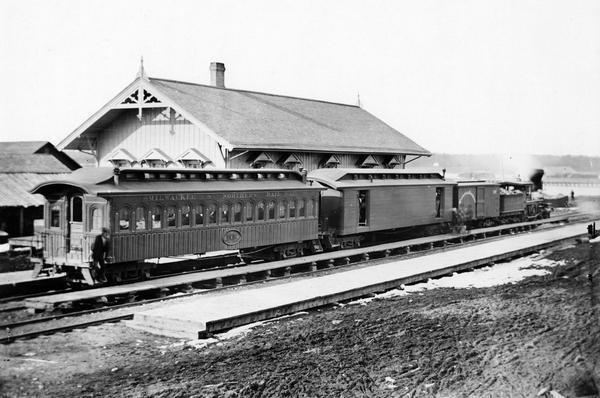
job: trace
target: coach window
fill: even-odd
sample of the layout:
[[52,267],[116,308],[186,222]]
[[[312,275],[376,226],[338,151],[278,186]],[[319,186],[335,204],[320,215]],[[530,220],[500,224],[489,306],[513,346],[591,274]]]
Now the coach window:
[[76,222],[82,222],[83,210],[83,201],[82,197],[76,196],[72,198],[72,217],[71,221]]
[[130,212],[128,208],[124,207],[119,210],[119,223],[118,223],[120,231],[124,231],[129,230],[130,226]]
[[191,207],[187,205],[183,205],[181,208],[181,226],[184,227],[189,227],[191,224]]
[[311,202],[311,206],[312,212],[309,214],[313,217],[317,217],[318,209],[318,202],[314,199],[312,199]]
[[230,214],[230,205],[228,204],[222,204],[221,206],[220,219],[220,223],[223,224],[228,223],[230,222],[229,218]]
[[204,209],[202,205],[197,205],[195,208],[195,213],[194,217],[195,217],[194,222],[196,226],[200,226],[204,224]]
[[236,222],[241,222],[242,220],[242,204],[238,202],[233,205],[233,221]]
[[442,204],[443,198],[443,188],[439,187],[436,188],[435,199],[435,207],[436,217],[441,217]]
[[305,203],[304,199],[299,199],[298,202],[298,217],[305,217]]
[[151,215],[151,223],[152,229],[160,229],[162,226],[161,222],[162,218],[162,208],[160,207],[156,207],[152,210]]
[[279,218],[285,218],[286,214],[286,201],[282,201],[280,202],[279,203],[279,209],[278,214],[279,212]]
[[312,199],[308,199],[306,203],[306,217],[311,217],[312,215],[313,207],[313,203],[314,203]]
[[247,204],[246,202],[245,210],[246,214],[245,215],[245,219],[248,223],[249,222],[253,221],[254,217],[254,208],[253,203],[249,202]]
[[138,230],[145,230],[146,228],[146,209],[143,207],[138,207],[136,208],[135,217],[135,225],[136,225],[135,229]]
[[358,225],[361,226],[366,226],[367,224],[367,208],[368,192],[364,190],[360,190],[362,191],[358,191],[358,204],[359,216]]
[[257,221],[261,220],[265,220],[265,205],[262,201],[258,203],[257,208]]
[[296,216],[296,201],[294,200],[290,200],[289,205],[289,217],[291,218],[295,218]]
[[208,206],[208,224],[216,224],[217,220],[217,213],[216,205],[214,204],[212,204]]
[[168,228],[172,228],[177,226],[176,219],[176,211],[175,207],[171,206],[167,208],[166,216],[167,226]]
[[267,217],[270,221],[271,220],[275,218],[275,202],[271,201],[267,203]]
[[61,227],[60,226],[60,214],[61,208],[60,204],[56,203],[52,205],[50,212],[50,227],[57,228]]

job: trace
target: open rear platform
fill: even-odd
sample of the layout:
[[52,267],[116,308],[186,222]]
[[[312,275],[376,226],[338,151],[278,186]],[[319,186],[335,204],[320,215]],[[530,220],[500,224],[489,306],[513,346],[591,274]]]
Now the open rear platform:
[[506,238],[418,257],[348,270],[318,277],[291,281],[285,284],[269,285],[234,291],[225,291],[184,299],[180,303],[166,304],[159,308],[136,313],[133,320],[128,322],[130,326],[153,333],[183,338],[196,338],[225,329],[361,296],[371,293],[469,268],[526,254],[586,234],[585,224],[575,224],[565,227]]

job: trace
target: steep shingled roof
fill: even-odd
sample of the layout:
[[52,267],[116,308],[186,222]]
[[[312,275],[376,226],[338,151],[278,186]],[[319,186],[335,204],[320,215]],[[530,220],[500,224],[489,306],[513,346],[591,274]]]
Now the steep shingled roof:
[[346,152],[397,153],[427,155],[431,153],[410,139],[358,106],[240,90],[227,89],[197,84],[152,78],[149,81],[175,103],[204,123],[218,135],[224,138],[235,147],[242,149],[269,149]]

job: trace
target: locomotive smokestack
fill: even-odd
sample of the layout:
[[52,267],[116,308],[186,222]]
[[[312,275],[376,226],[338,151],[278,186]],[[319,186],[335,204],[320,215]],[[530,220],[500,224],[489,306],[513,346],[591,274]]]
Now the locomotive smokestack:
[[542,169],[534,169],[529,179],[534,184],[533,189],[534,191],[541,190],[543,186],[542,179],[542,178],[544,174],[544,170]]
[[226,69],[223,63],[215,62],[211,62],[210,67],[211,85],[217,87],[221,88],[225,88],[224,81],[224,74]]

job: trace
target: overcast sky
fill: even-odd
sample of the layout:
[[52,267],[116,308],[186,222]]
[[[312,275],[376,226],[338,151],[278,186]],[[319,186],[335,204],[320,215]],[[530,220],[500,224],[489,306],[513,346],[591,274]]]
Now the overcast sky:
[[49,1],[0,1],[0,85],[2,91],[0,140],[48,140],[57,144],[135,78],[141,54],[149,76],[209,84],[209,63],[216,60],[226,64],[226,87],[236,88],[355,104],[359,93],[363,107],[432,152],[463,153],[527,153],[600,155],[600,1],[511,0],[321,1]]

